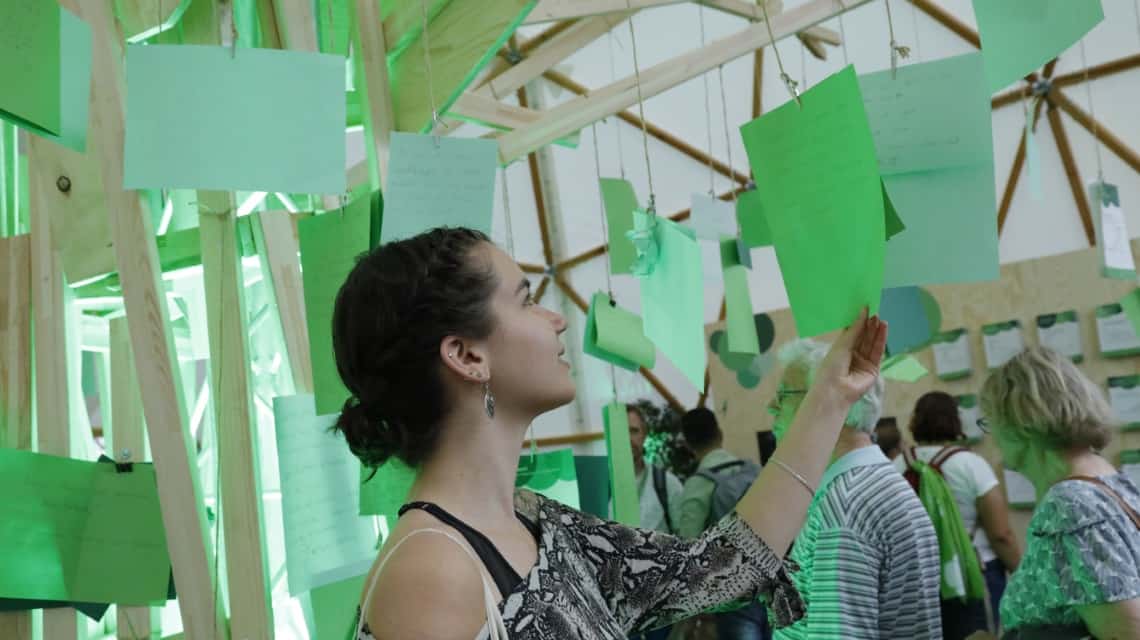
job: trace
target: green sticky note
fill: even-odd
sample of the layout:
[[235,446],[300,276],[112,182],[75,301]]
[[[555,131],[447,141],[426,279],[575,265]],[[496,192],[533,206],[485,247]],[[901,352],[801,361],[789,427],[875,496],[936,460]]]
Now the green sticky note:
[[572,449],[566,448],[553,451],[538,453],[532,461],[530,454],[524,454],[520,462],[515,483],[516,487],[525,488],[579,510],[580,501],[575,463]]
[[336,421],[336,415],[317,415],[312,394],[274,397],[274,412],[289,590],[295,597],[317,587],[333,583],[365,573],[374,561],[376,536],[371,520],[358,516],[359,492],[359,464],[342,438],[328,430]]
[[742,137],[757,184],[757,191],[771,233],[799,335],[808,338],[851,324],[865,306],[876,313],[882,281],[885,234],[883,194],[873,141],[853,67],[848,67],[818,84],[801,96],[802,107],[792,101],[741,127]]
[[0,486],[5,487],[5,527],[0,527],[0,545],[6,561],[0,564],[0,598],[76,601],[92,603],[111,602],[140,605],[166,601],[169,582],[170,566],[153,465],[136,463],[130,472],[119,473],[113,464],[90,462],[0,448]]
[[357,609],[364,587],[366,575],[360,575],[313,589],[309,594],[313,614],[309,629],[311,638],[315,640],[332,639],[342,639],[347,635],[354,638],[355,628],[349,634],[349,627],[354,626]]
[[748,247],[772,246],[772,235],[765,217],[759,192],[753,189],[739,193],[737,201],[737,218],[742,239]]
[[494,208],[495,174],[497,167],[497,145],[494,141],[475,138],[455,138],[397,132],[391,135],[389,172],[385,194],[386,212],[381,235],[382,243],[414,236],[437,227],[467,227],[490,235]]
[[585,353],[634,372],[641,367],[651,369],[655,366],[656,354],[656,347],[645,335],[641,316],[616,306],[607,294],[599,292],[593,296],[588,312],[583,347]]
[[885,227],[885,239],[889,241],[893,237],[905,230],[905,225],[900,218],[886,188],[884,183],[882,189],[884,203],[885,213],[884,223]]
[[355,264],[357,256],[369,250],[370,233],[373,212],[369,196],[356,199],[342,210],[329,212],[297,221],[306,313],[317,415],[338,414],[349,395],[337,371],[332,341],[332,321],[336,295]]
[[57,3],[43,0],[6,0],[0,9],[0,86],[6,87],[0,94],[0,117],[8,121],[38,133],[59,134],[61,129],[61,11]]
[[126,52],[127,95],[124,184],[127,189],[173,187],[224,190],[341,194],[346,190],[345,151],[344,58],[332,55],[269,49],[251,49],[194,45],[130,45]]
[[633,465],[633,456],[629,436],[628,412],[624,403],[614,402],[605,406],[603,410],[604,427],[610,474],[610,494],[613,498],[613,516],[615,521],[635,527],[640,525],[640,505]]
[[1069,48],[1105,18],[1100,0],[974,0],[973,5],[985,60],[985,72],[990,92],[997,92],[1034,71]]
[[928,370],[913,356],[904,354],[891,357],[882,363],[881,373],[885,379],[908,383],[916,382],[929,374]]
[[575,456],[574,460],[579,490],[580,506],[581,510],[604,519],[609,517],[610,482],[608,456]]
[[[698,242],[688,229],[671,220],[654,216],[653,235],[658,248],[658,259],[651,274],[641,278],[641,300],[646,334],[696,388],[702,388],[707,364],[704,329],[704,293],[702,253]],[[646,224],[649,218],[646,214],[636,211],[635,216]]]
[[361,467],[359,480],[361,487],[359,510],[360,515],[380,515],[389,518],[397,518],[399,509],[406,501],[407,496],[416,478],[416,471],[394,457],[377,469],[374,476],[371,468]]
[[727,350],[734,354],[759,354],[760,349],[747,275],[747,269],[741,265],[724,265],[723,272],[725,291],[726,329]]
[[625,235],[634,228],[633,212],[639,207],[637,197],[631,184],[624,179],[600,178],[600,185],[607,222],[608,242],[608,251],[610,259],[610,269],[612,274],[629,274],[636,255],[635,247]]

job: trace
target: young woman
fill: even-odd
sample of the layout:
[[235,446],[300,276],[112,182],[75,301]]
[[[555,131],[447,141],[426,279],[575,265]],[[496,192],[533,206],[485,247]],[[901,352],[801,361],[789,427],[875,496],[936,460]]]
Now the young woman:
[[394,456],[418,468],[418,477],[365,585],[356,637],[362,639],[422,638],[613,639],[673,622],[721,605],[744,604],[761,595],[770,604],[776,624],[787,624],[803,614],[803,606],[780,559],[797,533],[847,411],[877,378],[887,325],[864,314],[836,342],[775,456],[732,514],[694,541],[608,523],[528,492],[516,492],[514,482],[524,434],[533,418],[572,401],[575,389],[560,337],[567,327],[564,318],[533,303],[526,278],[514,262],[478,232],[464,229],[437,229],[410,239],[387,244],[361,257],[338,294],[333,321],[334,350],[340,375],[351,395],[336,425],[364,464],[378,466]]

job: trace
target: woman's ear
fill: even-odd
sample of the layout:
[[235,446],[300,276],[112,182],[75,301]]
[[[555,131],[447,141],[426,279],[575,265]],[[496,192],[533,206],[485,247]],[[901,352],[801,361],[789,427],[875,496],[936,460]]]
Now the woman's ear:
[[481,345],[473,341],[469,341],[457,336],[447,336],[440,342],[440,356],[445,366],[463,379],[474,382],[485,382],[490,380],[489,360]]

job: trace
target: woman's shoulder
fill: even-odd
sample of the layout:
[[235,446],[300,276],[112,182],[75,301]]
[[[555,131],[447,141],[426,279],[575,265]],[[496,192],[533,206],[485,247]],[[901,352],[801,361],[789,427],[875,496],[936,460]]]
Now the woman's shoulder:
[[[1030,526],[1032,533],[1043,535],[1067,533],[1106,522],[1127,519],[1116,499],[1103,487],[1095,483],[1082,480],[1068,479],[1054,484],[1043,498],[1034,513]],[[1099,478],[1134,509],[1140,511],[1140,490],[1123,474],[1119,473]]]

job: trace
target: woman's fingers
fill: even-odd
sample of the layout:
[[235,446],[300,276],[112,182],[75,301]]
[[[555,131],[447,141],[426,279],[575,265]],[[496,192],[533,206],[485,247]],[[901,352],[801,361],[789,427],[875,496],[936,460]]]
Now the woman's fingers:
[[880,366],[885,349],[886,341],[889,330],[889,323],[876,317],[877,325],[872,349],[870,355],[870,359],[877,370]]

